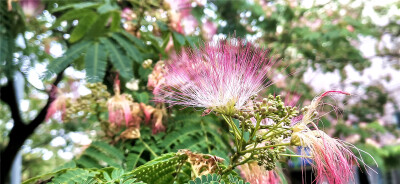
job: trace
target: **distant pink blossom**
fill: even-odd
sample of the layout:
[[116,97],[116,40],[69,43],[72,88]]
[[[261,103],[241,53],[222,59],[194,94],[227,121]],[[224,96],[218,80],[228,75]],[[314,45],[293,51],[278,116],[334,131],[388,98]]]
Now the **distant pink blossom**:
[[54,100],[50,105],[47,111],[47,113],[45,119],[46,121],[50,119],[50,117],[54,116],[55,114],[59,113],[61,117],[61,120],[64,120],[68,99],[68,97],[59,89],[55,86],[53,86],[51,91],[50,94],[50,98],[53,98]]
[[40,14],[41,14],[44,9],[44,5],[41,2],[41,0],[21,0],[20,3],[22,9],[25,15],[25,16],[29,18],[34,17]]
[[155,101],[169,103],[172,105],[180,105],[192,107],[202,107],[217,111],[227,107],[231,108],[240,109],[245,105],[250,97],[271,84],[268,78],[271,67],[276,61],[268,57],[268,51],[255,47],[250,43],[246,43],[240,39],[232,38],[229,39],[206,43],[197,50],[187,50],[182,54],[173,60],[166,64],[165,80],[169,82],[156,94]]
[[217,32],[217,25],[213,22],[209,20],[208,20],[204,22],[202,26],[203,37],[207,39],[207,40],[211,40],[214,34],[215,35]]
[[133,16],[133,12],[132,9],[131,9],[127,7],[126,7],[122,10],[121,15],[121,17],[127,20],[127,21],[131,21],[133,19],[132,14]]

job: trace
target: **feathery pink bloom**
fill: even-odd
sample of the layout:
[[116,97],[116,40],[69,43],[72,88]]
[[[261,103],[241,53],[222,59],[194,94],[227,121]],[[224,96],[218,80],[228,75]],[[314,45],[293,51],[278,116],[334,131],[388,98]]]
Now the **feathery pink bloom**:
[[[316,175],[316,180],[318,183],[327,180],[331,184],[343,184],[348,183],[354,180],[353,164],[358,164],[357,158],[349,148],[346,143],[340,140],[332,138],[322,131],[319,130],[299,132],[294,135],[300,140],[302,146],[308,148],[311,155],[315,163],[311,163],[312,166]],[[308,156],[306,151],[302,150],[302,155]]]
[[268,57],[268,51],[255,47],[250,43],[246,43],[242,40],[234,38],[207,43],[196,50],[186,50],[178,57],[166,64],[165,79],[168,83],[156,94],[155,101],[169,103],[172,105],[181,105],[191,107],[202,107],[219,112],[235,109],[241,109],[252,95],[254,95],[271,84],[268,78],[271,66],[276,62]]
[[117,75],[114,84],[114,89],[115,95],[108,100],[107,105],[108,105],[109,121],[119,126],[120,125],[125,121],[126,126],[128,127],[131,121],[133,121],[132,107],[134,105],[132,100],[131,97],[126,94],[120,94],[120,82]]
[[245,181],[250,183],[253,184],[277,184],[281,183],[281,181],[279,177],[274,170],[268,171],[262,166],[260,166],[255,162],[250,162],[252,163],[248,163],[241,165],[238,167],[241,172],[240,172],[243,178],[244,176]]

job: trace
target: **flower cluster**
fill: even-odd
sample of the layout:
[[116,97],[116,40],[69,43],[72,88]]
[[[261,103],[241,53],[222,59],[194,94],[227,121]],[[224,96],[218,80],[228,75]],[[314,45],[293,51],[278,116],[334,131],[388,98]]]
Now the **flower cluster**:
[[[197,50],[186,50],[179,56],[166,63],[163,74],[166,82],[155,94],[155,101],[190,107],[200,107],[206,109],[204,115],[213,112],[222,116],[229,126],[236,152],[230,156],[230,166],[223,170],[222,174],[229,172],[240,164],[243,171],[251,169],[262,175],[276,167],[275,163],[284,156],[291,157],[305,157],[314,159],[313,167],[316,174],[316,181],[321,182],[327,177],[327,182],[336,184],[350,182],[353,178],[353,163],[358,165],[357,158],[350,149],[351,145],[339,140],[330,137],[319,129],[315,123],[319,118],[317,109],[322,103],[323,98],[332,94],[349,94],[341,91],[328,91],[317,97],[307,106],[298,111],[293,102],[301,97],[295,94],[293,98],[287,97],[284,102],[280,96],[269,95],[268,98],[258,99],[256,94],[271,84],[269,77],[274,60],[268,57],[268,51],[254,47],[251,43],[246,43],[239,39],[233,38],[210,43],[206,43]],[[303,150],[301,155],[288,154],[290,146],[298,146],[309,149],[309,155]],[[249,175],[245,178],[254,182],[266,182],[265,178]],[[239,120],[239,126],[236,125],[233,119]],[[275,178],[275,173],[269,173],[271,177]],[[248,138],[244,138],[247,133]],[[258,164],[257,168],[254,163]]]

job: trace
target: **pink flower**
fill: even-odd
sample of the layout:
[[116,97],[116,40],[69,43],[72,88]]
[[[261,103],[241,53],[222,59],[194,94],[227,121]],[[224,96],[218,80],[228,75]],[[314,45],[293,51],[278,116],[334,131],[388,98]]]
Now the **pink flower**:
[[133,9],[131,9],[127,7],[126,7],[122,10],[121,15],[121,17],[127,20],[128,21],[129,21],[133,20],[133,16],[134,14],[132,10]]
[[31,18],[29,17],[34,17],[38,15],[44,10],[44,6],[41,2],[41,0],[21,0],[20,3],[23,11],[26,17]]
[[[348,95],[350,94],[342,91],[328,91],[314,98],[310,105],[307,107],[303,117],[298,124],[294,125],[292,129],[293,133],[291,137],[291,144],[297,146],[303,146],[302,155],[307,156],[311,156],[315,163],[311,163],[312,166],[316,175],[316,180],[318,183],[326,180],[331,184],[337,184],[348,183],[354,180],[353,171],[353,164],[358,164],[358,160],[362,162],[362,158],[358,159],[349,148],[354,148],[360,151],[364,152],[356,148],[352,145],[346,142],[332,138],[318,128],[313,121],[315,120],[317,115],[316,110],[318,106],[322,104],[321,100],[325,97],[332,94],[344,94]],[[310,125],[313,130],[308,127]]]
[[211,21],[209,20],[208,20],[203,23],[202,28],[203,37],[207,39],[207,40],[211,40],[214,34],[215,35],[217,32],[217,25]]
[[151,116],[155,110],[155,108],[149,105],[143,104],[145,103],[140,103],[140,107],[143,112],[145,116],[145,123],[148,124],[150,122],[151,118]]
[[115,95],[111,98],[107,102],[109,114],[109,121],[119,126],[120,125],[125,121],[126,126],[128,127],[130,123],[134,120],[133,116],[132,111],[134,104],[132,99],[129,95],[125,94],[120,95],[120,82],[117,75],[115,80],[114,87],[114,89]]
[[50,98],[55,98],[55,99],[50,105],[47,111],[47,113],[45,119],[46,121],[50,119],[50,117],[51,117],[58,113],[60,114],[61,120],[64,120],[66,111],[67,104],[69,99],[62,91],[55,86],[53,86],[51,91],[50,94]]
[[170,24],[173,29],[179,33],[184,34],[192,34],[195,30],[195,29],[198,25],[198,23],[196,19],[193,15],[191,15],[192,8],[191,4],[191,0],[166,0],[165,2],[169,7],[169,16]]
[[154,123],[152,131],[153,134],[157,134],[157,133],[165,131],[166,127],[164,126],[162,122],[164,113],[163,110],[164,109],[156,109],[153,114],[154,118],[153,121]]
[[148,80],[147,87],[149,90],[153,90],[153,93],[158,93],[159,90],[161,86],[165,83],[164,72],[164,61],[160,61],[156,63],[151,74],[148,76]]
[[196,50],[186,50],[183,54],[166,64],[165,80],[169,82],[156,94],[155,101],[169,103],[172,105],[180,105],[192,107],[201,107],[224,113],[232,113],[233,110],[242,108],[247,102],[250,97],[271,84],[268,79],[270,67],[276,62],[268,57],[268,51],[254,47],[251,43],[246,43],[240,39],[232,38],[230,39],[207,43]]
[[252,184],[277,184],[281,183],[280,179],[276,173],[275,171],[271,170],[272,171],[268,171],[263,167],[258,165],[257,162],[250,162],[239,166],[240,174],[241,172],[242,177],[244,177],[246,182],[248,182]]
[[340,140],[336,139],[330,137],[322,131],[318,130],[311,131],[311,130],[296,133],[291,137],[300,141],[300,145],[308,149],[306,152],[303,148],[302,153],[304,156],[308,156],[307,151],[311,154],[310,155],[315,162],[311,164],[316,175],[316,180],[318,183],[327,180],[331,184],[339,184],[348,183],[354,180],[353,171],[353,164],[358,164],[357,158],[349,148],[346,143]]

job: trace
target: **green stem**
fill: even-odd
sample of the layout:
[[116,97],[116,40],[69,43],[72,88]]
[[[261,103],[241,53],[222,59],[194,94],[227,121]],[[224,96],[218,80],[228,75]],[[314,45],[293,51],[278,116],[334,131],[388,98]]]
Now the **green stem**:
[[258,115],[256,127],[255,128],[251,134],[249,141],[250,139],[251,141],[260,127],[260,125],[262,120]]
[[150,146],[147,145],[149,144],[147,144],[143,141],[141,137],[139,137],[139,139],[148,150],[149,152],[150,150],[150,152],[153,156],[158,157],[158,155],[152,150]]
[[247,150],[241,152],[241,154],[251,152],[256,150],[260,150],[273,147],[282,146],[288,146],[291,144],[289,143],[282,143],[280,144],[271,145],[260,147],[259,147]]
[[226,173],[231,171],[236,167],[240,165],[242,165],[246,163],[250,160],[251,160],[251,159],[253,155],[251,155],[251,156],[238,163],[231,165],[221,172],[221,175],[226,174]]
[[227,116],[223,115],[222,116],[228,124],[232,130],[235,137],[235,145],[237,148],[238,150],[239,148],[239,140],[241,137],[240,133],[238,129],[230,116],[229,119]]
[[314,158],[311,156],[298,155],[286,154],[282,154],[284,153],[278,155],[282,156],[295,157],[308,158]]

